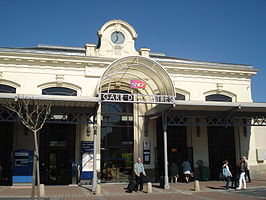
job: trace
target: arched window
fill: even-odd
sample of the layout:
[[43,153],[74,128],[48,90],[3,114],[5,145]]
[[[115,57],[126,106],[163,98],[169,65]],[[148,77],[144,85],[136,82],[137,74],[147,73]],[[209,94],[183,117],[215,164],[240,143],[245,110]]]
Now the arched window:
[[16,88],[6,85],[0,84],[0,93],[16,93]]
[[228,96],[220,94],[214,94],[206,96],[206,101],[215,101],[228,102],[232,102],[232,98]]
[[56,95],[71,96],[77,96],[77,91],[75,90],[63,87],[52,87],[44,89],[42,91],[43,96],[44,95]]
[[176,100],[185,100],[185,95],[178,93],[176,93],[175,101]]

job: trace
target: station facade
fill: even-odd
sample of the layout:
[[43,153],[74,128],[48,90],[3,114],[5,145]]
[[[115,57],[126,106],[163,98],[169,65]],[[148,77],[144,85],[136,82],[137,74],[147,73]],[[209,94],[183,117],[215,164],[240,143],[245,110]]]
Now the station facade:
[[[94,125],[97,124],[96,165],[99,179],[103,182],[124,182],[131,178],[133,173],[132,167],[137,157],[141,157],[150,180],[157,181],[167,173],[166,169],[167,163],[176,163],[182,176],[181,163],[185,160],[190,160],[197,178],[210,180],[218,178],[223,159],[229,160],[233,172],[241,156],[246,156],[250,164],[251,175],[255,176],[266,172],[266,145],[265,122],[266,104],[253,102],[251,92],[251,79],[258,71],[249,65],[206,62],[169,57],[161,53],[153,53],[147,48],[134,49],[138,35],[131,25],[121,20],[111,20],[103,25],[97,33],[99,40],[98,44],[85,44],[85,48],[43,45],[21,48],[0,48],[0,91],[1,99],[11,101],[17,98],[29,98],[53,105],[51,115],[39,134],[39,140],[41,183],[48,184],[70,184],[79,181],[82,168],[89,167],[83,159],[83,149],[93,141]],[[16,150],[34,150],[33,136],[11,112],[1,105],[0,114],[0,143],[1,185],[11,185]],[[73,167],[77,169],[76,176],[73,180]]]

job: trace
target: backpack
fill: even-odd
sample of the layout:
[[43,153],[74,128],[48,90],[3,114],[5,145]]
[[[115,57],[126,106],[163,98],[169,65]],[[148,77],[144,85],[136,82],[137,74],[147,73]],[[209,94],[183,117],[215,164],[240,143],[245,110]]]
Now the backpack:
[[229,176],[229,172],[227,168],[225,166],[222,171],[223,177],[228,177]]

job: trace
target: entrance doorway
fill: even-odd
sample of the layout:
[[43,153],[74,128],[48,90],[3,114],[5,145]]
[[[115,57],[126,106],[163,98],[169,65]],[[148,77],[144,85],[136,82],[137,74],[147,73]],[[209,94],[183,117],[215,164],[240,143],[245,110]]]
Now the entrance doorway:
[[[167,141],[168,159],[168,163],[173,163],[177,164],[178,167],[179,177],[182,177],[182,169],[181,165],[183,161],[188,160],[190,159],[189,150],[187,146],[187,138],[186,127],[180,126],[168,126],[167,129]],[[161,119],[157,119],[157,154],[158,158],[157,159],[158,164],[157,168],[158,170],[156,179],[159,180],[160,176],[164,176],[164,146],[163,131],[162,126]]]
[[101,140],[101,182],[128,182],[129,179],[132,178],[133,156],[133,148],[134,144],[133,135],[133,104],[125,103],[102,103],[102,113]]
[[209,127],[208,128],[208,142],[209,154],[209,158],[210,178],[214,180],[219,179],[219,177],[222,167],[222,163],[225,159],[229,161],[229,166],[232,173],[234,173],[236,168],[236,161],[235,146],[234,127],[215,127],[211,126]]
[[11,185],[12,183],[12,162],[11,158],[12,150],[13,132],[13,128],[14,124],[12,123],[1,122],[0,125],[0,138],[1,136],[0,145],[0,185]]
[[74,161],[75,155],[75,137],[76,129],[75,131],[76,126],[67,124],[46,124],[43,129],[40,135],[40,163],[41,179],[41,183],[49,185],[63,185],[72,183],[71,172],[71,166]]

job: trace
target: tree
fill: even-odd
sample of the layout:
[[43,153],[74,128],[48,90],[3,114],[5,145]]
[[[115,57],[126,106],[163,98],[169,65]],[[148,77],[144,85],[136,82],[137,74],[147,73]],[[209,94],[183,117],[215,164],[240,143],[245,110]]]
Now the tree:
[[34,141],[35,151],[33,171],[32,190],[32,199],[34,199],[35,193],[35,175],[37,174],[36,178],[37,182],[37,191],[38,199],[40,199],[40,180],[39,159],[39,150],[38,145],[37,134],[42,128],[45,122],[48,118],[50,114],[51,110],[51,105],[42,103],[36,99],[26,98],[22,96],[21,98],[16,98],[15,101],[7,101],[2,103],[3,106],[15,113],[16,113],[21,121],[27,128],[33,132],[34,137]]

